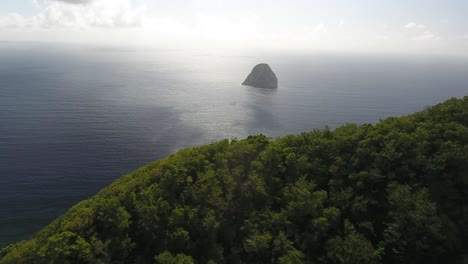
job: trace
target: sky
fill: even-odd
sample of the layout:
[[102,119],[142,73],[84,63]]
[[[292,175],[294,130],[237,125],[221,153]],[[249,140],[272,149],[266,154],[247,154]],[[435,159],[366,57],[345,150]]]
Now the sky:
[[188,49],[224,50],[231,49],[294,51],[326,51],[388,53],[442,54],[468,56],[468,1],[464,0],[164,0],[0,0],[0,41],[12,41],[97,44],[101,45],[146,46],[169,49],[183,48]]

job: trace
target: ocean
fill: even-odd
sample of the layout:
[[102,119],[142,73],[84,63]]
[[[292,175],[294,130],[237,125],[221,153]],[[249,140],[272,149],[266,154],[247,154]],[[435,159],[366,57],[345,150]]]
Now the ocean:
[[[243,138],[251,134],[264,134],[273,138],[292,133],[298,133],[328,126],[332,128],[348,123],[375,123],[386,117],[406,115],[450,98],[468,95],[468,59],[454,57],[332,53],[284,54],[245,52],[229,53],[86,46],[0,43],[0,247],[28,238],[76,203],[90,197],[119,177],[147,163],[164,157],[184,147],[203,144],[227,138]],[[260,62],[267,62],[279,78],[279,87],[275,89],[261,89],[240,85],[253,67]]]

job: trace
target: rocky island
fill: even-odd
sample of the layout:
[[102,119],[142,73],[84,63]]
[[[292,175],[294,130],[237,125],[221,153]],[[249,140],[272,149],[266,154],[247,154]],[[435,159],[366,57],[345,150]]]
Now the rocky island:
[[277,88],[278,86],[278,79],[268,64],[263,63],[256,65],[246,79],[241,85],[245,85],[260,88]]

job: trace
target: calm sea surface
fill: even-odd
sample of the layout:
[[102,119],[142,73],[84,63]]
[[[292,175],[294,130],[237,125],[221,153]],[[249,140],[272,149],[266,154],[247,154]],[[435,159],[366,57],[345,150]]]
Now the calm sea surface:
[[[461,97],[468,94],[468,60],[455,58],[330,54],[292,55],[191,53],[171,50],[141,50],[69,46],[63,47],[2,43],[0,47],[0,246],[27,238],[79,201],[88,198],[120,176],[154,160],[161,158],[181,148],[233,137],[241,138],[251,134],[262,133],[272,137],[301,132],[326,126],[333,128],[346,123],[375,123],[384,117],[405,115],[453,97]],[[239,85],[256,63],[268,62],[279,78],[279,88],[271,90],[247,87]]]

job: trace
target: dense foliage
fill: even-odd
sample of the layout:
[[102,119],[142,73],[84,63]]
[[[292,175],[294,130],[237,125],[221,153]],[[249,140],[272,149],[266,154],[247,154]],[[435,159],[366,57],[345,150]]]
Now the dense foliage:
[[271,140],[264,136],[251,136],[244,140],[225,140],[205,146],[184,149],[165,159],[157,161],[121,178],[94,197],[78,204],[30,239],[0,250],[0,263],[257,263],[458,263],[468,252],[468,207],[467,203],[468,177],[468,97],[461,99],[453,99],[410,116],[386,119],[375,125],[346,125],[333,131],[326,129]]

